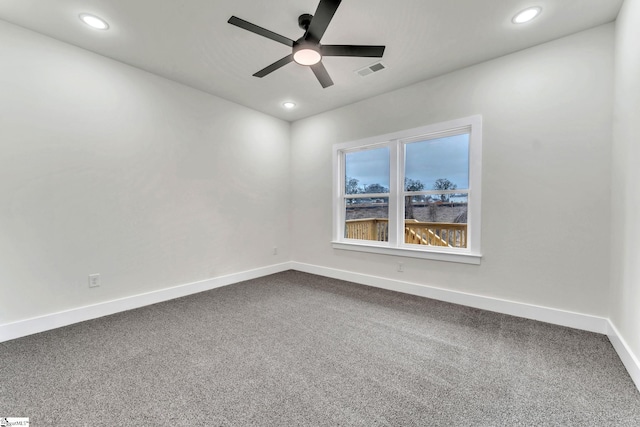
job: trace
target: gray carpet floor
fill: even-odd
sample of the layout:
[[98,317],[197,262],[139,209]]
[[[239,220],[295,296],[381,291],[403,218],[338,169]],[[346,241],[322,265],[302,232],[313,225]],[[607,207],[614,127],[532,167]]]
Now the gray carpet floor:
[[640,396],[606,336],[290,271],[66,327],[0,344],[0,416],[30,417],[31,426],[245,426],[334,425],[347,426],[640,426]]

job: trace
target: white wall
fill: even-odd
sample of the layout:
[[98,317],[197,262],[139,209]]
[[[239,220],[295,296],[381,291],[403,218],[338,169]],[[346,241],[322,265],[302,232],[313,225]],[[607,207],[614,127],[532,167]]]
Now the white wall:
[[[603,317],[608,317],[609,254],[611,159],[611,133],[614,25],[609,24],[580,33],[297,122],[292,125],[293,238],[292,253],[294,261],[365,274]],[[483,114],[483,161],[482,264],[478,266],[404,258],[405,273],[396,273],[396,257],[335,250],[331,246],[331,225],[332,144],[472,115]]]
[[[0,245],[0,325],[24,319],[290,260],[599,316],[608,317],[611,156],[611,128],[614,27],[613,23],[294,123],[282,121],[0,21]],[[478,266],[404,258],[405,273],[394,271],[399,258],[331,249],[331,145],[337,143],[480,113],[484,116],[483,263]],[[620,329],[637,338],[637,318],[630,305],[616,319]],[[103,285],[95,290],[87,288],[87,274],[101,272]],[[615,289],[617,302],[627,297],[622,286]],[[272,255],[272,246],[279,246],[279,256]]]
[[[289,123],[254,111],[9,24],[0,21],[0,325],[11,322],[268,265],[289,260]],[[102,273],[102,287],[88,290],[87,274]],[[279,256],[272,255],[272,246],[279,246]]]
[[635,355],[636,359],[640,359],[640,192],[638,187],[640,183],[640,148],[638,126],[640,119],[640,51],[637,44],[640,39],[640,0],[626,0],[618,17],[616,27],[616,40],[613,145],[612,214],[612,265],[611,288],[612,300],[610,315],[612,322]]

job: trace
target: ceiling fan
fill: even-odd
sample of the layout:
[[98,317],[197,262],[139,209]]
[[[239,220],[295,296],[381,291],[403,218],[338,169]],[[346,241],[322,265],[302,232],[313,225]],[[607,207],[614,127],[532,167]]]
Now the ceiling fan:
[[323,56],[374,57],[382,57],[386,46],[360,45],[322,45],[320,42],[336,11],[342,0],[321,0],[314,15],[304,14],[298,18],[298,24],[305,32],[303,36],[295,41],[234,16],[229,19],[228,23],[283,44],[292,48],[292,53],[257,72],[253,76],[262,78],[291,62],[310,67],[323,88],[332,86],[333,82],[321,61]]

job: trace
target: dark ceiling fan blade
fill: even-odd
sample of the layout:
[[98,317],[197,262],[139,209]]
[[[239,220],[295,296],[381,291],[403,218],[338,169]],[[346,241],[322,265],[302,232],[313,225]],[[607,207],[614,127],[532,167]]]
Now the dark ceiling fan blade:
[[324,89],[334,84],[322,62],[318,62],[318,63],[310,66],[315,75]]
[[293,48],[294,41],[288,38],[258,26],[235,16],[232,16],[227,22],[231,24],[246,30],[270,39],[288,46]]
[[261,78],[278,69],[287,64],[293,61],[293,54],[291,54],[281,59],[259,71],[252,75]]
[[308,28],[307,32],[304,37],[306,41],[320,42],[320,41],[331,21],[336,11],[342,0],[321,0]]
[[386,46],[373,46],[365,45],[367,46],[351,45],[321,45],[321,56],[339,56],[362,57],[382,57]]

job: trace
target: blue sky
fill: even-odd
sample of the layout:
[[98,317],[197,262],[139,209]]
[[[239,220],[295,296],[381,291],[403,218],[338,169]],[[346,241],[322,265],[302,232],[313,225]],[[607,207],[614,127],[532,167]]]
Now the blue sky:
[[[466,134],[411,143],[406,145],[406,160],[405,165],[407,178],[418,180],[425,184],[425,190],[430,190],[437,179],[446,178],[457,185],[457,188],[462,189],[468,188],[469,136]],[[389,187],[389,147],[346,153],[346,177],[359,179],[359,186],[368,185],[377,183]]]

